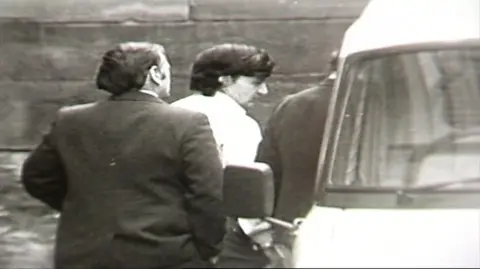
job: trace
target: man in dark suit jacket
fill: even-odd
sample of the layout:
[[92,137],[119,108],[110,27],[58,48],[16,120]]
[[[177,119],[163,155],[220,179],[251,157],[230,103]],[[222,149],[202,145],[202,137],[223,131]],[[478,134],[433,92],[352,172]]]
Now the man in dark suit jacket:
[[331,56],[329,76],[317,86],[286,97],[275,109],[265,127],[263,140],[260,144],[257,152],[256,161],[267,163],[272,169],[275,181],[275,194],[276,200],[275,204],[274,217],[290,222],[297,218],[303,218],[311,208],[315,193],[315,180],[317,171],[319,154],[332,90],[336,79],[338,51],[334,51]]
[[[256,161],[266,163],[272,168],[275,181],[275,194],[276,200],[275,204],[274,217],[287,221],[292,221],[297,218],[306,216],[312,205],[319,154],[331,92],[336,76],[337,54],[336,50],[332,55],[329,76],[317,86],[285,97],[275,109],[266,124],[262,140],[257,151]],[[228,231],[224,241],[224,247],[220,260],[231,268],[258,268],[266,266],[270,262],[262,251],[254,250],[252,241],[237,226],[233,233]],[[278,231],[273,240],[289,246],[289,237]]]
[[225,230],[225,220],[222,207],[222,192],[223,170],[212,132],[206,115],[170,106],[159,98],[169,95],[170,88],[170,67],[163,47],[157,44],[130,42],[121,44],[105,53],[96,78],[97,87],[113,94],[108,100],[95,103],[64,108],[60,110],[50,131],[24,164],[22,174],[22,181],[28,193],[61,213],[55,247],[55,268],[62,268],[206,268],[211,266],[210,260],[218,255]]
[[298,218],[304,217],[311,208],[315,190],[315,180],[318,163],[319,151],[323,137],[323,133],[333,81],[334,80],[326,78],[319,86],[308,89],[289,96],[282,101],[275,109],[264,130],[265,134],[257,153],[256,161],[266,163],[272,168],[275,181],[275,204],[274,217],[290,222]]

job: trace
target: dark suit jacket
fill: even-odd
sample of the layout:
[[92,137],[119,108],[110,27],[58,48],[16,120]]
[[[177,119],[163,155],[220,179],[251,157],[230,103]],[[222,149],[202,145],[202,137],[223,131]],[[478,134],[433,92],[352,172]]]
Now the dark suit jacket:
[[56,268],[175,268],[196,260],[207,260],[219,253],[219,245],[224,235],[225,221],[222,206],[222,191],[223,171],[213,135],[206,117],[202,114],[173,107],[154,97],[140,92],[129,92],[102,102],[64,108],[60,110],[52,129],[24,163],[22,177],[23,185],[29,193],[61,213],[57,236],[55,262]]
[[276,199],[274,217],[290,221],[307,214],[312,205],[314,197],[314,188],[319,154],[331,91],[333,87],[333,80],[326,79],[317,87],[311,88],[286,97],[274,110],[264,129],[264,137],[258,148],[256,160],[270,165],[274,174]]

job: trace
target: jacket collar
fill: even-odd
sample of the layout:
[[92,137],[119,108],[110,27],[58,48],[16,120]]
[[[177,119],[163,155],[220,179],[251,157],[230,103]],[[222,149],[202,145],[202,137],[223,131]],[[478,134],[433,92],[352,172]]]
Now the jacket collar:
[[116,101],[140,101],[151,102],[162,103],[166,103],[166,102],[160,99],[149,94],[144,93],[134,90],[132,90],[119,95],[112,95],[109,99],[109,100]]

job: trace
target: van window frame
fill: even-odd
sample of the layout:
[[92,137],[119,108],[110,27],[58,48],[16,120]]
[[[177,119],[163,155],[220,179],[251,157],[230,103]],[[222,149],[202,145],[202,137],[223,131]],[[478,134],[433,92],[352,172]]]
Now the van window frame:
[[316,202],[322,203],[324,197],[326,192],[338,190],[349,191],[368,191],[370,188],[373,191],[397,191],[399,188],[383,187],[374,187],[340,186],[328,185],[332,180],[334,157],[338,149],[338,144],[340,131],[343,121],[343,117],[336,116],[338,110],[343,111],[346,109],[348,99],[346,95],[351,89],[342,90],[351,78],[348,78],[349,74],[357,73],[354,70],[359,68],[361,62],[381,57],[410,52],[412,53],[422,51],[430,51],[442,49],[480,49],[480,39],[469,39],[467,40],[444,41],[394,46],[385,48],[357,52],[351,55],[347,55],[341,64],[337,80],[334,85],[330,101],[319,159],[316,178]]

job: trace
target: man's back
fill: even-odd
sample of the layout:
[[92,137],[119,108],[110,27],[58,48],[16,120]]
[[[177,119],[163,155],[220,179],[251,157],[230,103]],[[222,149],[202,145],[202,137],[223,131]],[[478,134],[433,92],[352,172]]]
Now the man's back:
[[291,221],[296,218],[304,216],[311,207],[314,191],[314,185],[319,153],[333,81],[328,79],[319,86],[296,93],[287,97],[276,108],[267,124],[263,140],[260,144],[256,160],[267,163],[272,167],[276,182],[276,200],[275,217]]
[[[60,268],[74,267],[139,268],[161,268],[177,266],[205,255],[202,251],[209,252],[223,237],[223,221],[221,205],[221,165],[208,122],[203,115],[172,107],[156,98],[137,92],[130,92],[103,102],[67,108],[60,112],[51,135],[51,143],[61,157],[66,176],[68,189],[62,207],[62,213],[58,230],[56,250],[56,265]],[[207,230],[200,227],[205,221],[204,216],[196,216],[194,212],[197,207],[209,212],[212,227]]]
[[196,93],[172,103],[173,106],[186,108],[187,109],[200,112],[206,115],[208,118],[225,164],[232,163],[247,163],[254,160],[259,141],[261,140],[261,131],[259,125],[254,119],[247,115],[245,109],[243,108],[229,96],[221,92],[217,92],[214,96],[206,96]]

